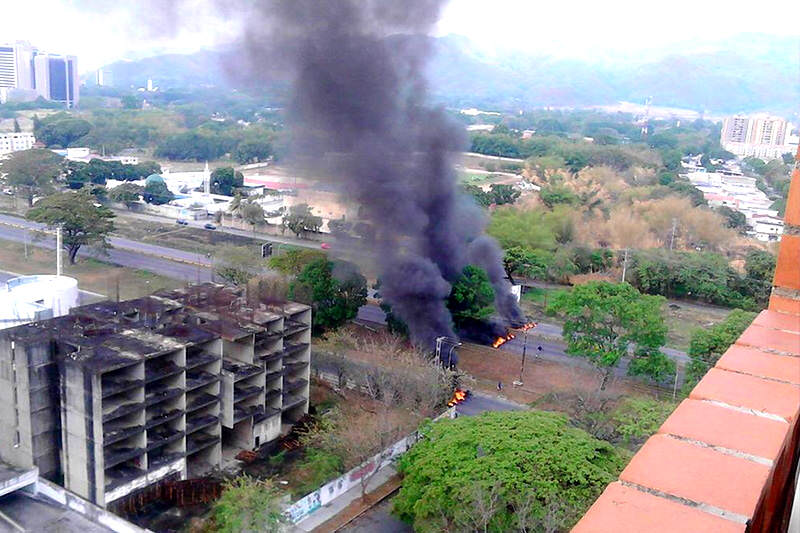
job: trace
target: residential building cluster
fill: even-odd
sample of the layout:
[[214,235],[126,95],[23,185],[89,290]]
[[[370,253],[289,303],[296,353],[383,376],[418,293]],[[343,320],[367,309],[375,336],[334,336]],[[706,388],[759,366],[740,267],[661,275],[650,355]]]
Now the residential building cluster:
[[760,114],[749,116],[739,115],[725,118],[721,132],[721,144],[724,149],[741,157],[755,157],[768,160],[780,158],[783,154],[796,152],[798,145],[798,135],[794,133],[792,124],[782,118]]
[[68,107],[73,107],[78,103],[80,94],[77,60],[76,56],[53,54],[41,51],[26,42],[20,41],[14,43],[0,44],[0,104],[10,100],[32,100],[39,97],[64,103]]
[[71,309],[68,315],[0,330],[0,420],[5,428],[0,434],[0,460],[21,469],[38,468],[39,474],[103,508],[160,481],[200,477],[214,469],[235,464],[235,455],[275,441],[308,411],[310,368],[311,309],[305,305],[257,297],[237,289],[206,283],[121,302],[105,301]]
[[32,132],[0,132],[0,156],[12,153],[13,152],[27,150],[33,148],[36,141]]
[[756,178],[744,176],[739,172],[728,170],[717,172],[708,172],[704,169],[695,167],[685,174],[692,184],[703,193],[704,197],[710,206],[715,207],[724,206],[743,213],[749,226],[748,235],[765,242],[780,240],[784,227],[784,223],[778,215],[778,211],[772,208],[773,201],[762,191],[756,185]]

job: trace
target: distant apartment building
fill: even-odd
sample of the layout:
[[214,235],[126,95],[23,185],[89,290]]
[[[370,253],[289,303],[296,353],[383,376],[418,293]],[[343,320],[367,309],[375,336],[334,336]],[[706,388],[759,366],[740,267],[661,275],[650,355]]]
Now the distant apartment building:
[[775,159],[786,153],[793,153],[797,148],[797,137],[792,135],[792,125],[782,118],[765,115],[744,116],[738,115],[724,119],[721,135],[721,145],[727,150],[741,157],[756,157],[764,159]]
[[0,133],[0,155],[8,154],[13,152],[31,149],[35,143],[35,139],[33,133],[27,132],[8,132],[4,133]]
[[276,440],[308,411],[310,368],[310,307],[290,302],[261,304],[239,290],[208,283],[121,302],[102,302],[72,309],[68,315],[0,331],[0,419],[4,428],[0,435],[0,460],[20,468],[38,467],[41,476],[62,484],[65,488],[102,507],[120,504],[138,491],[161,481],[199,477],[232,461],[239,451],[254,449]]
[[0,88],[9,88],[33,90],[35,87],[35,82],[33,68],[33,61],[36,54],[36,49],[26,42],[18,42],[7,44],[0,44]]
[[34,99],[37,95],[49,100],[63,102],[68,107],[73,107],[79,102],[79,82],[76,57],[43,53],[26,42],[19,41],[11,44],[0,44],[0,97],[4,101],[11,99]]
[[113,72],[109,69],[101,69],[96,70],[95,79],[96,85],[103,87],[113,87]]
[[77,64],[77,58],[73,56],[65,56],[49,54],[38,54],[34,59],[34,72],[36,83],[36,92],[45,99],[52,100],[65,103],[67,107],[74,107],[79,101],[79,83]]

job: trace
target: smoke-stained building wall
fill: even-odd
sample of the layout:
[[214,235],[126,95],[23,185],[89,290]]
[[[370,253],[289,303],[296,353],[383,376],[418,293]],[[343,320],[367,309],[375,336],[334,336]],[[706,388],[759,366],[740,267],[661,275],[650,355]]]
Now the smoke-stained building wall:
[[0,418],[7,431],[0,432],[0,459],[21,467],[39,466],[43,476],[63,484],[68,489],[103,507],[165,478],[195,478],[221,465],[224,454],[231,459],[240,449],[253,449],[277,439],[308,411],[310,364],[311,308],[291,302],[267,305],[247,301],[242,292],[212,284],[203,284],[124,302],[102,302],[72,309],[70,315],[3,330],[0,336]]

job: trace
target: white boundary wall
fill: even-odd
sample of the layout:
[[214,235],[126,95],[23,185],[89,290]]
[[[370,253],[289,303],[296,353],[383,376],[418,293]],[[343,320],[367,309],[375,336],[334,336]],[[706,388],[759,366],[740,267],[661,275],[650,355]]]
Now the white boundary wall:
[[[296,524],[307,518],[318,509],[353,488],[360,486],[361,477],[368,476],[392,464],[395,459],[410,449],[420,438],[419,433],[415,432],[402,439],[340,477],[324,485],[320,488],[291,504],[284,512],[292,523]],[[433,420],[434,422],[444,418],[455,418],[456,408],[451,407]]]

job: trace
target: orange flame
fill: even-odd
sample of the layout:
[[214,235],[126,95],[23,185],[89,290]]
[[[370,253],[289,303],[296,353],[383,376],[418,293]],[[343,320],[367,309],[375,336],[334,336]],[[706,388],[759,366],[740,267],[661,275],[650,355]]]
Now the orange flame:
[[467,396],[468,396],[469,392],[465,390],[456,388],[454,391],[453,395],[451,399],[448,403],[448,407],[454,406],[466,400]]
[[498,347],[515,338],[515,336],[513,333],[509,332],[506,336],[502,336],[497,338],[492,344],[493,349],[494,348],[498,348]]
[[521,331],[527,331],[536,327],[537,324],[534,322],[529,322],[522,326],[523,327],[517,328]]

